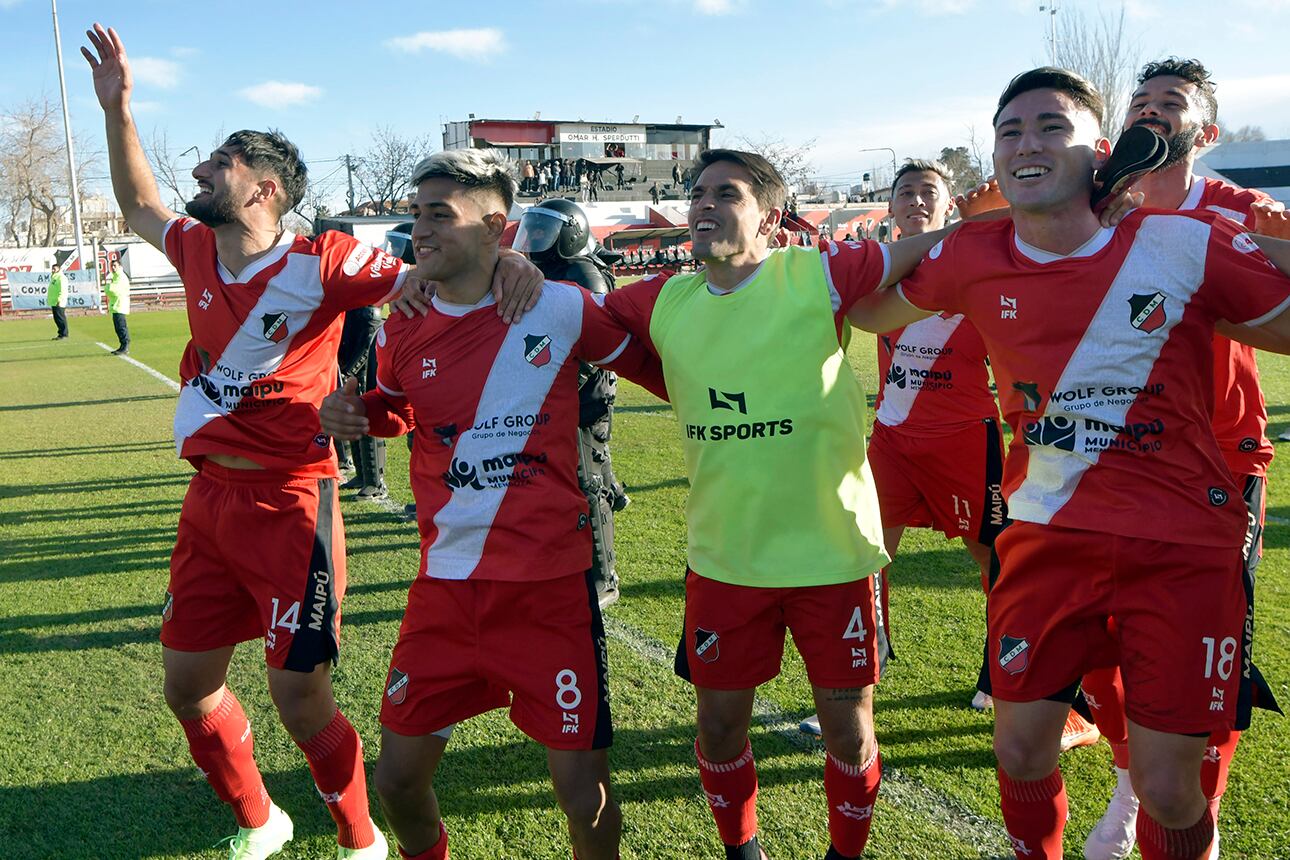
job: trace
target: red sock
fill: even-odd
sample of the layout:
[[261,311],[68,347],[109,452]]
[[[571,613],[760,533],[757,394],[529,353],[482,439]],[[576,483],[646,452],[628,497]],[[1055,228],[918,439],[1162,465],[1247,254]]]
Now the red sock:
[[1208,800],[1215,823],[1218,815],[1218,806],[1225,792],[1231,763],[1242,732],[1228,729],[1219,729],[1211,734],[1201,766],[1200,774],[1202,790]]
[[353,848],[367,847],[373,843],[375,836],[369,812],[362,743],[356,731],[342,713],[337,710],[330,723],[318,733],[303,743],[297,741],[307,760],[318,791],[323,798],[338,828],[338,842],[342,847]]
[[445,824],[441,818],[440,825],[440,835],[438,840],[432,847],[421,853],[415,855],[409,854],[400,846],[398,846],[398,856],[404,860],[450,860],[448,833]]
[[1068,812],[1067,798],[1060,770],[1056,768],[1047,778],[1029,781],[1012,780],[1000,767],[997,771],[1004,822],[1018,860],[1059,860],[1062,856],[1062,835]]
[[1111,745],[1115,766],[1124,769],[1129,768],[1129,756],[1127,744],[1127,719],[1125,711],[1123,683],[1118,666],[1092,670],[1083,677],[1082,686],[1096,725],[1104,738]]
[[845,857],[857,857],[862,854],[869,834],[875,802],[878,795],[881,778],[881,759],[875,742],[874,752],[864,764],[850,766],[827,753],[824,780],[826,796],[829,806],[829,832],[832,845],[839,854]]
[[1165,828],[1150,818],[1145,809],[1140,810],[1137,822],[1138,847],[1143,860],[1203,860],[1208,855],[1215,832],[1214,821],[1207,807],[1197,822],[1188,828],[1180,830]]
[[255,828],[266,824],[269,815],[270,800],[254,758],[251,728],[239,701],[231,691],[225,688],[221,702],[213,712],[200,719],[179,721],[188,741],[191,756],[221,800],[231,805],[239,827]]
[[756,799],[757,791],[757,778],[751,743],[747,742],[742,753],[731,761],[715,763],[704,759],[696,739],[695,749],[702,784],[722,842],[729,846],[742,845],[753,838],[757,831]]

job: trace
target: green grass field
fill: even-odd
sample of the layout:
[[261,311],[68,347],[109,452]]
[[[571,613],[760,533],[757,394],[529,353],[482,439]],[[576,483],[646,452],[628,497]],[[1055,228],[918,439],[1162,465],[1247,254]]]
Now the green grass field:
[[[0,321],[0,851],[7,859],[223,857],[212,845],[233,830],[232,820],[192,765],[180,730],[162,702],[158,625],[175,525],[190,468],[174,456],[170,427],[175,393],[165,383],[95,345],[114,344],[109,317],[71,317],[72,339],[52,344],[50,321]],[[634,501],[617,524],[622,600],[608,612],[616,738],[610,759],[625,820],[623,858],[681,860],[721,856],[693,762],[693,695],[670,671],[682,609],[684,475],[671,410],[634,386],[623,384],[615,423],[614,462]],[[970,858],[1010,856],[998,813],[990,718],[966,708],[979,660],[984,615],[974,565],[961,547],[925,530],[912,530],[894,564],[892,603],[898,659],[878,689],[877,725],[886,771],[867,856],[877,858]],[[547,782],[543,753],[497,712],[458,727],[437,785],[457,858],[567,858],[565,831]],[[378,504],[345,502],[350,578],[342,659],[335,676],[338,699],[367,742],[369,770],[378,752],[377,710],[388,658],[417,561],[415,527]],[[759,809],[764,845],[776,860],[819,858],[827,845],[822,749],[794,728],[811,707],[800,661],[790,649],[781,678],[762,689],[753,736],[761,784]],[[1238,753],[1220,822],[1224,857],[1290,858],[1290,722],[1260,711]],[[297,838],[281,857],[334,857],[334,830],[297,749],[277,723],[265,689],[260,647],[250,642],[238,651],[230,678],[256,728],[258,758],[271,794],[295,819]],[[1271,477],[1266,545],[1259,587],[1259,661],[1283,703],[1290,703],[1290,503],[1290,465],[1278,460]],[[1066,846],[1075,857],[1114,784],[1105,744],[1063,755],[1071,807]],[[182,311],[132,315],[133,358],[172,378],[187,334]],[[1271,356],[1262,363],[1275,432],[1290,422],[1290,360]],[[394,501],[410,501],[404,445],[391,444],[388,477]],[[875,385],[872,340],[857,336],[850,357],[868,391]]]

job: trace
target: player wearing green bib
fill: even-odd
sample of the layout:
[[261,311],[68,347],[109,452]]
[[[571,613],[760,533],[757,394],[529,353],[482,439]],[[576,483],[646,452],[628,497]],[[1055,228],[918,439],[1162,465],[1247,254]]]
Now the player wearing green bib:
[[65,310],[66,300],[64,293],[64,281],[60,264],[54,262],[46,295],[46,304],[51,309],[57,332],[54,340],[65,339],[69,336]]
[[756,860],[765,856],[756,837],[756,775],[748,733],[756,687],[779,673],[786,629],[804,659],[828,749],[824,780],[829,806],[830,860],[858,857],[866,842],[881,771],[872,722],[872,688],[878,677],[872,574],[886,564],[877,500],[864,452],[865,398],[841,347],[846,313],[861,298],[907,274],[942,232],[887,246],[872,242],[831,244],[822,251],[800,247],[772,251],[768,244],[779,226],[786,186],[774,168],[759,155],[729,150],[710,150],[699,156],[688,217],[694,252],[705,268],[691,275],[647,278],[607,296],[606,307],[661,356],[668,389],[680,426],[691,491],[687,507],[688,561],[684,631],[677,655],[677,673],[696,686],[698,734],[696,752],[703,786],[728,858]]

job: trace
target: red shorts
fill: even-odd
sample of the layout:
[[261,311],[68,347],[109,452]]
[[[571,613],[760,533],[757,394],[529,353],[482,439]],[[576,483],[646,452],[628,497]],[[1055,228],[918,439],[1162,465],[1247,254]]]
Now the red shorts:
[[770,680],[780,673],[786,629],[792,631],[794,644],[803,658],[809,680],[816,687],[846,689],[876,684],[879,675],[873,582],[872,576],[834,585],[775,588],[740,586],[706,578],[687,570],[684,630],[676,655],[675,672],[698,687],[720,690],[750,689]]
[[1001,491],[1003,448],[998,423],[993,419],[965,426],[961,433],[937,437],[912,436],[875,422],[866,453],[874,477],[884,529],[901,526],[930,527],[950,537],[960,536],[990,546],[1006,521],[1006,510]]
[[524,733],[548,748],[570,750],[603,749],[613,742],[608,698],[606,641],[595,588],[588,574],[579,573],[543,581],[447,580],[421,576],[413,583],[386,683],[380,717],[382,725],[400,735],[423,736],[492,709],[510,706],[511,721]]
[[[990,671],[994,697],[1007,701],[1035,701],[1065,690],[1091,669],[1121,664],[1128,716],[1142,726],[1164,732],[1195,735],[1230,725],[1234,720],[1243,659],[1241,646],[1246,600],[1241,578],[1242,556],[1240,547],[1228,549],[1146,540],[1018,521],[1003,532],[995,543],[1001,571],[988,599]],[[1116,632],[1108,630],[1109,618],[1114,617]]]
[[307,672],[338,656],[340,611],[346,580],[344,533],[334,479],[298,478],[271,471],[228,469],[207,461],[192,479],[181,510],[160,636],[165,647],[181,651],[207,651],[263,636],[268,666]]

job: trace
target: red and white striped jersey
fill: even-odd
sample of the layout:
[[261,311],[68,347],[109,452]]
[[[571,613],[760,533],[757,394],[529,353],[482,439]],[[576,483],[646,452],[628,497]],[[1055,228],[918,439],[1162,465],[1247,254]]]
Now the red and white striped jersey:
[[991,357],[1003,412],[1014,433],[1005,469],[1004,490],[1013,519],[1142,538],[1212,546],[1239,546],[1247,521],[1239,491],[1220,454],[1210,422],[1213,401],[1211,341],[1216,320],[1257,326],[1290,307],[1290,280],[1275,269],[1240,226],[1212,212],[1181,213],[1137,209],[1114,228],[1101,230],[1069,256],[1056,256],[1021,242],[1010,220],[965,224],[932,251],[899,289],[917,307],[964,314],[980,331]]
[[[1265,475],[1274,454],[1273,444],[1266,437],[1267,415],[1254,349],[1216,334],[1214,338],[1214,402],[1213,427],[1224,459],[1235,476]],[[1223,181],[1197,176],[1188,195],[1179,209],[1183,211],[1198,210],[1214,211],[1250,228],[1254,227],[1254,217],[1250,207],[1253,203],[1272,199],[1262,191],[1240,188]]]
[[953,435],[966,426],[999,415],[990,387],[985,344],[973,326],[960,315],[939,314],[877,337],[879,390],[875,408],[875,420],[885,426],[913,436],[930,437]]
[[489,296],[474,306],[449,305],[436,297],[428,316],[409,319],[397,316],[387,320],[377,337],[378,389],[364,396],[374,435],[402,433],[410,417],[416,429],[410,467],[422,548],[422,573],[440,579],[545,580],[588,569],[592,561],[587,502],[577,480],[578,362],[609,366],[661,393],[661,370],[656,359],[580,287],[547,280],[536,306],[513,325],[502,323]]
[[310,240],[285,231],[275,247],[234,276],[217,259],[214,230],[191,218],[181,217],[170,221],[163,235],[165,251],[184,283],[191,337],[180,363],[182,386],[173,426],[178,455],[197,463],[204,454],[224,454],[245,457],[268,469],[309,477],[335,477],[338,473],[329,437],[322,436],[317,411],[323,397],[335,389],[342,313],[350,309],[387,302],[400,291],[405,271],[401,261],[339,232],[327,232]]

